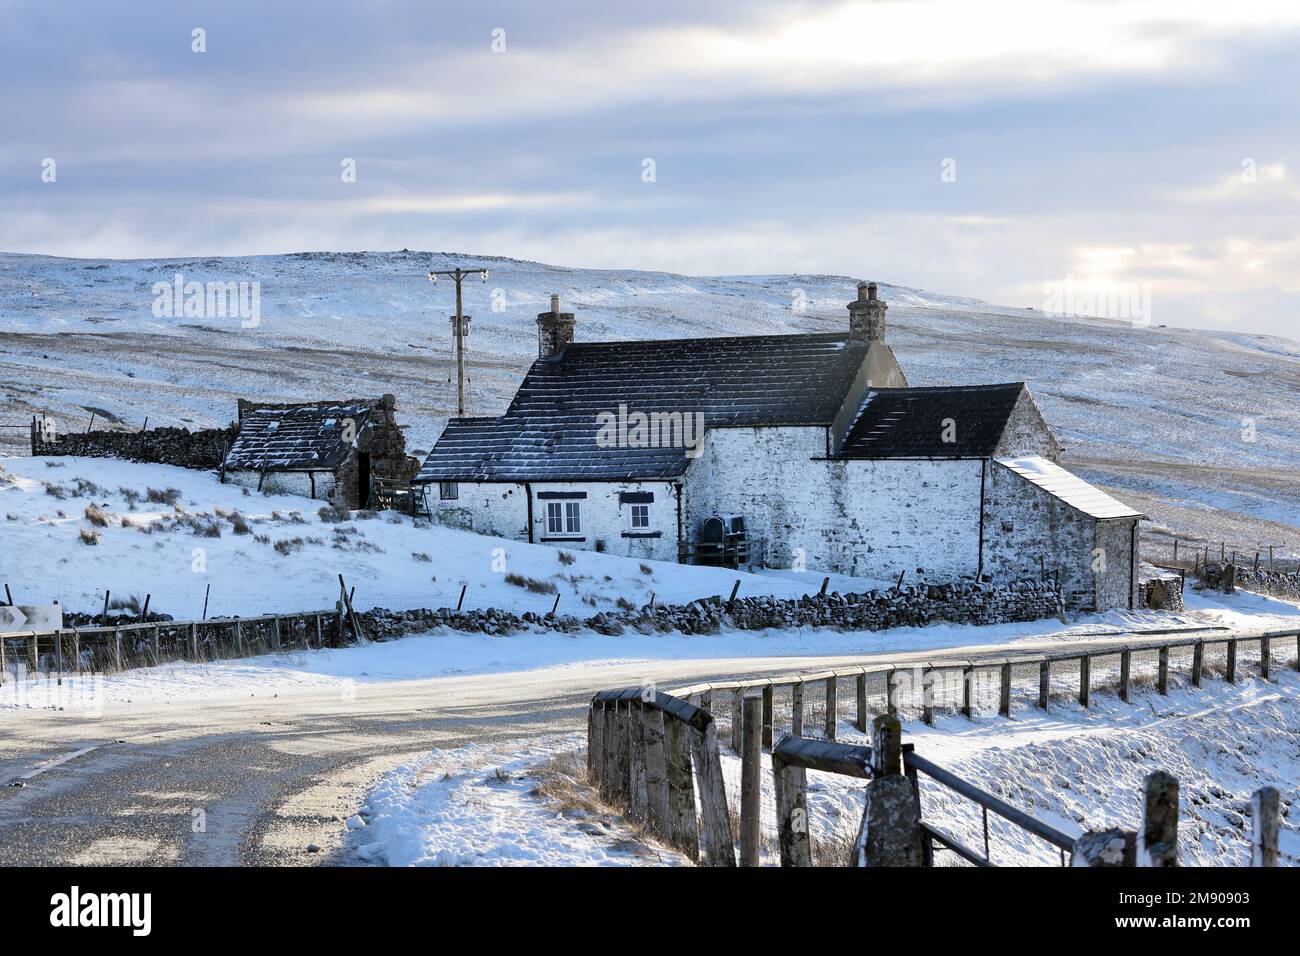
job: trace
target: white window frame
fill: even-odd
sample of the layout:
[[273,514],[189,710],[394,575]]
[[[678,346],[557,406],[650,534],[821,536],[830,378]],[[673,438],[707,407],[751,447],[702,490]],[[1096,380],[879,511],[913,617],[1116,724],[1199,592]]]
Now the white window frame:
[[548,536],[562,535],[564,524],[564,510],[562,506],[564,502],[560,501],[547,501],[546,506],[546,532]]
[[439,499],[444,501],[451,500],[458,500],[458,482],[450,481],[439,481]]
[[581,500],[563,500],[564,508],[564,534],[569,535],[582,535]]
[[[628,530],[632,532],[639,532],[648,531],[651,525],[650,518],[650,503],[631,503],[628,509]],[[638,522],[639,516],[645,520]]]

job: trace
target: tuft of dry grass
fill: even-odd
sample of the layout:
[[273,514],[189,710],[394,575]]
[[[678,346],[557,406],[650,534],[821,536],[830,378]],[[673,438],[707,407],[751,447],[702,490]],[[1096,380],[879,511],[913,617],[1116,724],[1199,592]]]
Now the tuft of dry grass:
[[175,507],[178,503],[180,499],[181,493],[178,489],[169,487],[164,489],[148,488],[146,490],[145,497],[148,502],[169,505]]
[[639,565],[639,569],[643,575],[649,576],[653,576],[654,572],[653,567],[643,563]]
[[568,566],[573,564],[576,560],[576,556],[573,552],[560,549],[557,552],[557,558],[561,564]]
[[506,574],[505,581],[512,585],[523,588],[533,593],[546,594],[555,594],[558,590],[553,582],[540,580],[512,572]]
[[97,506],[92,504],[85,508],[84,515],[89,522],[96,527],[107,527],[109,523],[109,514]]
[[98,545],[101,536],[99,532],[82,528],[79,533],[79,537],[82,543],[90,546],[94,546]]

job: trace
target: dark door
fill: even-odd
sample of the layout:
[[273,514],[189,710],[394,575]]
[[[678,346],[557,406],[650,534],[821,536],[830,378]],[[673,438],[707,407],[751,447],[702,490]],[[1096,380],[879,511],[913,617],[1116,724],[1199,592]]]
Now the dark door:
[[371,477],[370,472],[370,453],[358,452],[358,507],[363,508],[367,507],[369,503]]

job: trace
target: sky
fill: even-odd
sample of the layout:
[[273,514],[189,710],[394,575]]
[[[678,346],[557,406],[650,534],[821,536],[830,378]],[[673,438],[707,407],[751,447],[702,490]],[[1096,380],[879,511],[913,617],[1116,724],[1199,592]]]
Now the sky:
[[1065,289],[1088,289],[1097,313],[1140,299],[1151,322],[1300,336],[1300,3],[1181,0],[881,0],[834,2],[433,2],[34,2],[0,1],[0,251],[105,258],[241,255],[320,250],[417,249],[527,258],[565,266],[672,271],[689,275],[808,273],[850,275],[1013,306],[1051,307]]

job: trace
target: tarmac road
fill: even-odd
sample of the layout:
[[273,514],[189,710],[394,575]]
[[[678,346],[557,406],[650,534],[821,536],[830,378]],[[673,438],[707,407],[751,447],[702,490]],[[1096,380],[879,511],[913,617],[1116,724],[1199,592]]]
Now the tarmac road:
[[0,712],[0,865],[94,864],[264,866],[351,862],[341,822],[357,810],[370,783],[382,772],[435,747],[451,748],[482,741],[515,741],[582,730],[586,704],[594,690],[656,681],[662,688],[715,679],[779,675],[893,661],[972,659],[1099,647],[1133,638],[1094,638],[1083,642],[1035,641],[850,657],[785,657],[598,665],[355,686],[354,700],[334,688],[305,690],[271,696],[211,698],[187,703],[112,705],[98,719],[56,711]]

